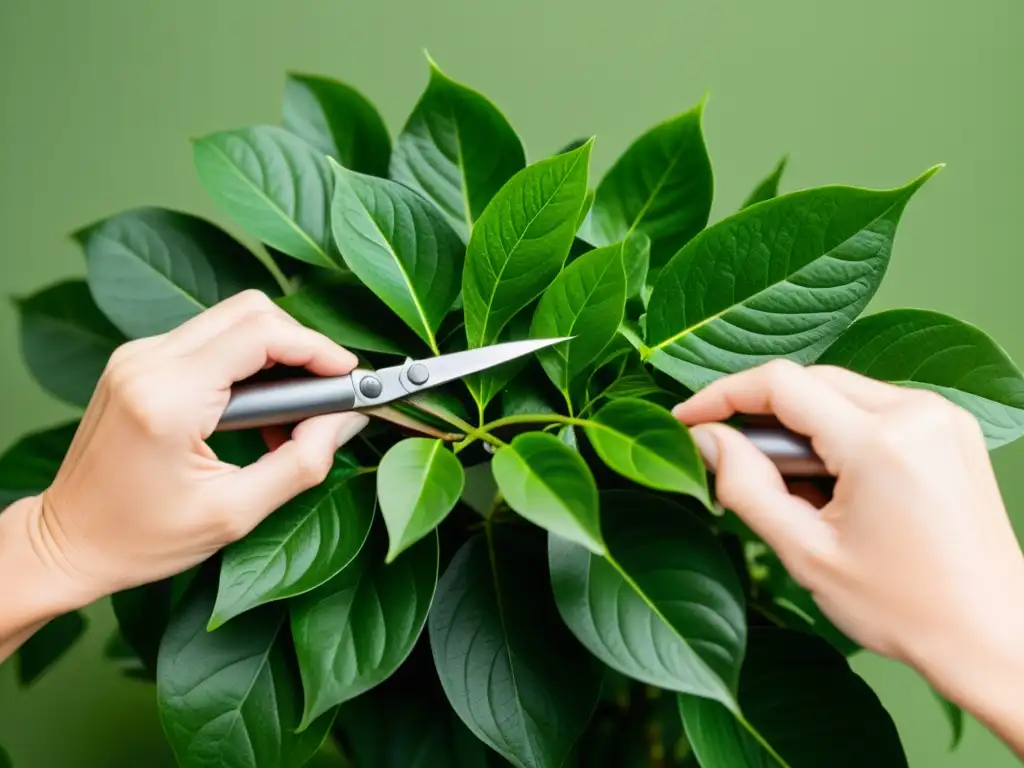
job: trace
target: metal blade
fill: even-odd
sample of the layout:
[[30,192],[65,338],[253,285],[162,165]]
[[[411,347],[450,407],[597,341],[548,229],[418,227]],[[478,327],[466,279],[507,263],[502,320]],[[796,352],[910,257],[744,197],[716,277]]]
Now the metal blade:
[[534,339],[508,342],[480,348],[424,359],[419,362],[426,367],[429,373],[429,379],[423,384],[424,388],[435,386],[495,367],[553,345],[569,340],[574,337]]

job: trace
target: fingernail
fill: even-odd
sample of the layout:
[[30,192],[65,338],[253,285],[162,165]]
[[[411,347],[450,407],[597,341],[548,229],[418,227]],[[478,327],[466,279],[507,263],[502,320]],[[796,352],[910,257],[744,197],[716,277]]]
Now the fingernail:
[[337,436],[337,445],[339,448],[343,446],[358,434],[368,424],[369,419],[365,414],[359,413],[352,413],[347,415],[345,422],[338,431]]
[[696,445],[709,469],[716,469],[719,456],[719,445],[716,437],[707,430],[697,427],[691,430],[691,434]]

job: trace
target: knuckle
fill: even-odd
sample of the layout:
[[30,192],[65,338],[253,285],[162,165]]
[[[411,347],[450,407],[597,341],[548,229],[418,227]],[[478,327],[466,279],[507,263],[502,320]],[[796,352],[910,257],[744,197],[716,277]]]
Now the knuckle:
[[244,519],[232,505],[224,505],[210,516],[208,520],[208,528],[213,537],[220,542],[231,543],[239,540],[248,534],[249,528]]
[[783,358],[779,358],[766,363],[763,367],[764,374],[769,383],[774,385],[778,384],[782,384],[791,380],[794,375],[803,370],[801,366],[790,360]]
[[302,451],[297,453],[295,461],[296,467],[296,474],[299,480],[304,484],[311,487],[322,483],[329,473],[332,465],[333,457],[326,453],[322,455],[308,451]]
[[242,291],[235,295],[234,299],[239,304],[250,311],[271,311],[275,306],[273,302],[267,294],[262,291],[257,289],[250,288]]

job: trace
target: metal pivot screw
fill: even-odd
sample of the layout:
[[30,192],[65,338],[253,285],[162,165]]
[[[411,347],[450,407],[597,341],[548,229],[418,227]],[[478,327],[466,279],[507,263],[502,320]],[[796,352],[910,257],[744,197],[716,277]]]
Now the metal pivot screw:
[[380,380],[374,377],[366,377],[360,382],[359,389],[361,394],[368,398],[375,398],[381,395],[383,387]]
[[417,386],[425,384],[429,378],[429,372],[426,366],[420,363],[416,363],[409,368],[407,372],[407,376],[410,382]]

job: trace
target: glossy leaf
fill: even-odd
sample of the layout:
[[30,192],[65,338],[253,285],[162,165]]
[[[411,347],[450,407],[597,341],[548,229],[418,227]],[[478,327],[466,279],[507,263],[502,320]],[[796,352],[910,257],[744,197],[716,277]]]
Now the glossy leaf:
[[305,764],[322,745],[336,712],[328,713],[302,732],[296,732],[302,712],[302,692],[294,669],[285,613],[280,605],[262,607],[213,632],[206,631],[216,592],[215,580],[204,574],[194,585],[175,614],[161,644],[158,663],[157,696],[160,719],[179,766],[183,768],[297,768]]
[[340,261],[331,236],[330,215],[333,181],[326,156],[312,145],[287,130],[271,125],[256,125],[233,130],[219,131],[193,141],[194,164],[201,182],[212,199],[250,234],[284,254],[319,267],[336,267]]
[[490,202],[474,228],[468,247],[462,286],[467,341],[471,349],[493,343],[507,323],[522,309],[539,296],[561,270],[573,241],[577,217],[586,195],[591,141],[576,150],[542,160],[517,173]]
[[542,539],[529,532],[506,527],[473,536],[456,554],[441,579],[428,623],[431,648],[445,694],[460,718],[474,734],[518,768],[554,768],[561,767],[589,721],[600,695],[601,673],[560,623],[547,583]]
[[80,280],[66,280],[15,302],[20,318],[20,346],[27,367],[37,383],[54,396],[69,404],[82,407],[87,405],[110,356],[117,347],[126,340],[97,307],[85,282]]
[[57,474],[78,428],[78,421],[28,433],[5,450],[0,456],[0,511],[11,503],[21,498],[38,494],[50,486]]
[[292,73],[287,76],[284,92],[283,123],[285,128],[306,141],[322,154],[332,156],[343,166],[359,172],[379,176],[386,176],[391,152],[391,139],[385,123],[373,105],[355,88],[330,78],[314,75]]
[[627,291],[627,299],[637,299],[642,297],[647,285],[647,280],[650,264],[650,254],[651,242],[649,237],[642,231],[634,231],[621,244],[623,261],[626,273]]
[[[465,378],[464,382],[482,410],[494,397],[505,392],[508,384],[524,371],[534,357],[523,356],[514,360]],[[532,319],[539,301],[533,301],[514,316],[500,332],[495,343],[502,343],[529,339]]]
[[1024,375],[1000,346],[982,331],[974,326],[941,313],[915,309],[895,309],[864,317],[853,324],[820,358],[820,363],[841,366],[866,376],[902,386],[927,389],[937,392],[973,414],[978,420],[991,449],[1013,442],[1024,433]]
[[536,354],[549,378],[568,400],[572,382],[587,370],[616,334],[624,315],[626,295],[626,277],[624,268],[622,243],[589,251],[568,265],[545,291],[534,314],[530,335],[536,338],[575,337],[570,340],[541,350]]
[[87,624],[84,616],[78,610],[61,615],[47,622],[22,644],[17,650],[18,678],[21,685],[28,686],[36,681],[62,657],[84,634]]
[[293,499],[269,516],[244,538],[225,548],[220,573],[220,584],[210,626],[213,630],[242,613],[262,604],[302,594],[326,582],[352,561],[361,549],[367,537],[375,514],[374,479],[371,474],[350,474],[335,481],[319,485]]
[[580,544],[596,554],[604,554],[606,550],[601,534],[597,486],[584,458],[552,433],[530,432],[517,436],[510,444],[498,450],[492,461],[492,471],[498,487],[510,507],[525,519],[567,540]]
[[702,768],[819,768],[824,765],[836,768],[861,768],[867,764],[879,768],[905,768],[908,764],[895,725],[871,688],[851,670],[847,661],[823,641],[807,634],[774,628],[752,628],[740,683],[739,701],[745,718],[782,760],[776,760],[730,712],[716,702],[685,696],[680,697],[680,707],[687,735]]
[[376,526],[367,544],[353,562],[320,587],[295,599],[291,605],[291,622],[305,698],[302,728],[337,705],[354,698],[389,678],[406,659],[423,630],[438,580],[439,554],[437,534],[427,535],[388,565],[384,563],[388,539],[382,528]]
[[388,532],[389,542],[386,559],[390,563],[403,551],[433,531],[452,510],[462,493],[465,481],[464,471],[458,459],[441,441],[422,438],[410,438],[397,443],[382,457],[377,474],[377,492],[382,515]]
[[788,161],[788,156],[783,156],[771,173],[763,179],[747,198],[741,208],[746,208],[761,202],[778,197],[779,183]]
[[137,338],[165,333],[223,300],[246,289],[257,289],[272,297],[280,295],[280,289],[267,268],[247,249],[222,230],[202,219],[177,211],[148,207],[126,211],[81,230],[75,236],[86,254],[88,285],[96,303],[105,315],[128,337]]
[[704,100],[698,106],[656,126],[639,137],[614,164],[598,185],[594,202],[585,231],[592,243],[600,246],[622,241],[634,231],[645,232],[651,239],[650,263],[652,268],[660,268],[682,247],[707,224],[713,198],[713,175],[702,129]]
[[608,491],[601,493],[602,527],[610,554],[605,559],[559,537],[549,536],[549,558],[552,585],[560,614],[577,639],[598,659],[628,677],[657,687],[713,699],[732,709],[746,642],[745,606],[740,584],[727,555],[715,538],[686,508],[653,495],[628,491]]
[[610,402],[598,411],[592,419],[584,424],[586,434],[598,455],[612,469],[633,481],[655,489],[690,495],[709,505],[706,471],[698,450],[688,430],[665,409],[651,403],[633,398],[622,398]]
[[482,94],[447,77],[431,59],[429,82],[397,140],[390,171],[392,178],[415,190],[435,205],[462,240],[466,243],[473,226],[502,185],[525,166],[525,154],[520,140],[501,112]]
[[904,187],[891,190],[872,190],[847,187],[823,187],[785,195],[741,211],[702,231],[664,267],[652,289],[646,317],[646,360],[694,391],[718,378],[783,356],[800,363],[813,362],[857,317],[875,293],[885,273],[899,219],[909,199],[934,172],[934,168]]
[[416,193],[398,183],[348,171],[330,160],[335,175],[335,190],[332,210],[334,234],[346,264],[359,279],[399,316],[433,351],[438,352],[435,334],[459,293],[464,247],[436,209]]

